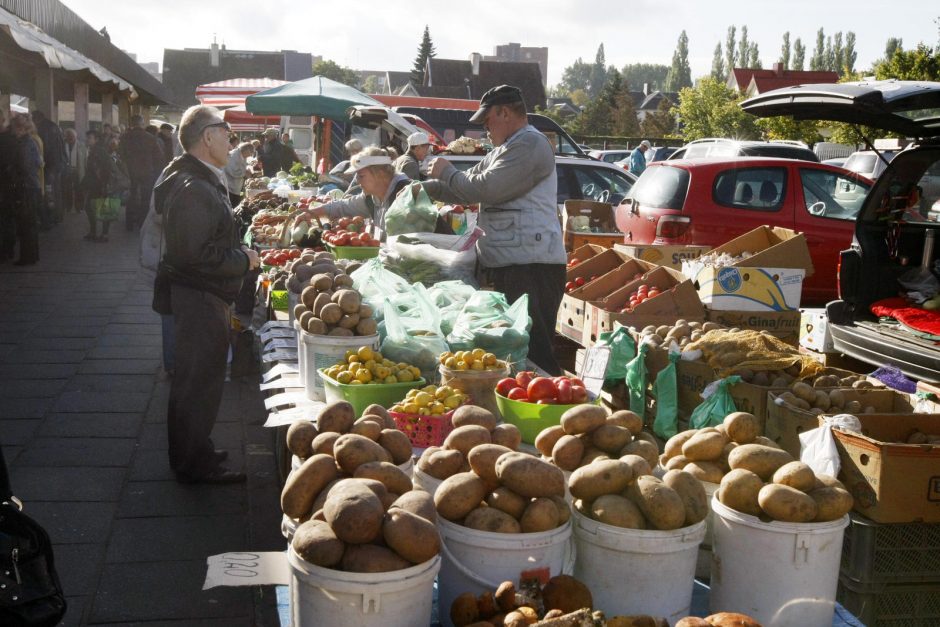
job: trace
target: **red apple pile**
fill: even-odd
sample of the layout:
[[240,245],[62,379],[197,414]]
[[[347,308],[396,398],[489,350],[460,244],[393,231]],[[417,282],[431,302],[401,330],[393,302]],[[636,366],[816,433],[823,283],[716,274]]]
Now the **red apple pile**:
[[322,238],[323,241],[333,246],[372,247],[376,247],[380,245],[379,240],[374,238],[368,233],[364,220],[360,215],[352,218],[342,218],[338,220],[334,228],[324,231]]
[[620,313],[631,313],[637,305],[648,299],[656,296],[662,292],[658,287],[641,284],[630,296],[627,304],[622,308]]
[[560,376],[551,378],[538,376],[534,371],[521,371],[513,378],[505,378],[497,382],[496,393],[511,400],[541,404],[558,404],[563,405],[585,403],[588,399],[586,388],[581,380],[574,377]]

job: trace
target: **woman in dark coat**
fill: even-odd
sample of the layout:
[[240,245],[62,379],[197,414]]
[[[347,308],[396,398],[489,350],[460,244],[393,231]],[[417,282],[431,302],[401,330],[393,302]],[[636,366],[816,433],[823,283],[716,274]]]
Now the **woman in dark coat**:
[[[97,234],[97,217],[96,210],[99,199],[107,199],[111,170],[111,159],[108,152],[97,131],[89,131],[86,135],[86,141],[88,148],[85,177],[82,184],[87,200],[85,210],[89,225],[89,232],[84,236],[84,240],[97,241],[108,236],[105,232],[100,238]],[[105,228],[110,223],[105,223]]]

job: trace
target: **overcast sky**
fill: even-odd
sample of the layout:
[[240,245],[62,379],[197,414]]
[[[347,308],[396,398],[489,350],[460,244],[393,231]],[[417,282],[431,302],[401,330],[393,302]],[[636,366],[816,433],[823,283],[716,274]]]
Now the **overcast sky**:
[[800,36],[810,57],[819,27],[827,34],[852,31],[856,34],[857,69],[864,69],[883,54],[886,39],[899,36],[908,50],[919,42],[937,46],[940,6],[921,0],[837,1],[815,0],[633,0],[576,2],[551,0],[468,0],[464,1],[368,0],[357,2],[305,2],[301,0],[179,0],[103,2],[99,0],[64,0],[66,4],[96,29],[106,25],[114,44],[138,55],[138,61],[163,61],[163,48],[207,48],[214,35],[230,49],[265,50],[291,49],[319,55],[358,70],[410,70],[426,23],[440,58],[466,59],[472,51],[492,55],[496,45],[510,42],[549,48],[548,84],[558,83],[565,68],[578,58],[593,62],[599,43],[605,46],[607,64],[620,68],[627,63],[669,63],[683,28],[688,34],[693,78],[709,73],[715,44],[724,40],[728,25],[747,26],[750,40],[758,42],[761,60],[766,68],[779,58],[783,32],[790,31],[792,41]]

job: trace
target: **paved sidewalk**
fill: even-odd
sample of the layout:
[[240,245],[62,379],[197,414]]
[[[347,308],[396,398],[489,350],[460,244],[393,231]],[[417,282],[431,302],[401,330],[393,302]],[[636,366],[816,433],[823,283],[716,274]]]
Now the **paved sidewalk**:
[[26,511],[43,523],[52,538],[57,565],[70,604],[65,625],[127,624],[225,626],[278,625],[274,588],[217,588],[202,592],[206,556],[228,551],[281,550],[279,495],[271,431],[261,427],[265,414],[256,376],[229,382],[213,437],[218,447],[230,450],[229,467],[248,471],[248,484],[237,486],[183,486],[176,483],[167,465],[165,417],[169,383],[160,379],[161,345],[160,318],[150,310],[151,286],[137,266],[137,239],[116,222],[109,243],[84,242],[85,217],[70,213],[64,223],[40,237],[41,263],[26,269],[0,264],[0,440],[10,468],[14,492],[24,501]]

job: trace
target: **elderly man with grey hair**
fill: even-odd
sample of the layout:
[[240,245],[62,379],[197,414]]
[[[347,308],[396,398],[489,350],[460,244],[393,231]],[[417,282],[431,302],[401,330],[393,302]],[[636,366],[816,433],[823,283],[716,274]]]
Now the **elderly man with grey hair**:
[[163,180],[154,189],[154,211],[163,218],[166,249],[158,269],[154,287],[154,308],[158,313],[174,315],[175,369],[170,391],[167,422],[169,463],[179,482],[219,484],[245,482],[245,474],[227,469],[220,464],[227,456],[227,451],[216,451],[210,437],[221,404],[229,346],[230,306],[238,294],[244,275],[260,265],[258,253],[240,244],[231,209],[223,169],[229,160],[228,126],[216,108],[195,105],[184,113],[179,129],[180,140],[185,153],[165,168]]

